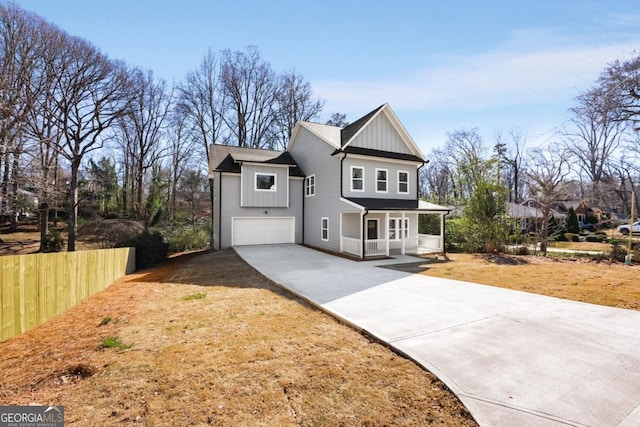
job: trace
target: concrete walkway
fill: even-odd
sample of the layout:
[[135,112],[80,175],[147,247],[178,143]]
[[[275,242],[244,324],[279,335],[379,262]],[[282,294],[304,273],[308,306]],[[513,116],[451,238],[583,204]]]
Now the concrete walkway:
[[252,266],[274,281],[405,353],[439,377],[462,401],[482,426],[640,426],[640,312],[604,307],[493,287],[412,274],[379,266],[383,264],[414,263],[421,260],[410,256],[381,261],[354,262],[296,245],[238,246],[236,251]]

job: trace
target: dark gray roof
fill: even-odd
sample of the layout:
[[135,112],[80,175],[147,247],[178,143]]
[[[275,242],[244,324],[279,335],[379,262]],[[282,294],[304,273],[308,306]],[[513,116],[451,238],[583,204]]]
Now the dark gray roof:
[[384,104],[352,123],[347,126],[341,130],[341,146],[343,147],[361,128],[365,126],[370,119],[381,109],[384,107]]
[[250,163],[258,163],[284,165],[290,166],[289,176],[304,177],[306,176],[289,152],[281,152],[269,150],[252,149],[237,147],[214,146],[212,151],[217,151],[218,156],[226,154],[226,156],[215,166],[214,171],[218,172],[241,173],[241,163],[245,162]]
[[421,163],[425,163],[425,160],[419,157],[412,154],[399,153],[359,147],[348,146],[339,150],[335,150],[332,155],[342,152],[347,153],[364,155],[376,157],[393,159],[413,161]]
[[418,199],[391,199],[369,198],[347,198],[345,199],[371,210],[409,210],[418,208]]

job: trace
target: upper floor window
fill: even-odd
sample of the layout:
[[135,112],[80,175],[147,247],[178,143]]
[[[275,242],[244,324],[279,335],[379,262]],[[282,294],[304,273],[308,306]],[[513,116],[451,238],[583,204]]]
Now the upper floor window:
[[276,191],[276,175],[269,173],[255,173],[255,191]]
[[398,193],[403,194],[408,194],[409,192],[409,173],[406,171],[398,171]]
[[364,167],[352,166],[351,169],[351,191],[364,191]]
[[380,192],[385,193],[388,191],[387,188],[387,180],[388,170],[384,169],[376,169],[376,192]]
[[314,196],[315,194],[315,175],[309,175],[305,180],[305,196]]

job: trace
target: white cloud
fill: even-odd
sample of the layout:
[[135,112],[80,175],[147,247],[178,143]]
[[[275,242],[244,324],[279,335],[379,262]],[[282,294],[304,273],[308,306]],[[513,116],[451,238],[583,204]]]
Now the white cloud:
[[[450,57],[438,67],[410,72],[404,71],[395,79],[388,79],[361,81],[335,80],[316,81],[312,83],[313,88],[336,111],[365,111],[384,102],[389,102],[395,109],[418,110],[467,109],[478,109],[517,105],[531,105],[557,101],[559,99],[570,99],[591,85],[609,62],[632,53],[638,45],[637,41],[595,45],[566,44],[567,40],[556,39],[556,46],[549,34],[539,34],[537,47],[530,43],[520,51],[515,50],[513,41],[501,52],[484,53],[473,56]],[[521,39],[521,33],[516,38]]]

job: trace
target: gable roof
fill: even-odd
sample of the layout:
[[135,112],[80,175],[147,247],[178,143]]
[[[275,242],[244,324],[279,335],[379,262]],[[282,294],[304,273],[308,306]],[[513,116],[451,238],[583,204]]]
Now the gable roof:
[[340,146],[343,147],[348,144],[355,135],[377,114],[384,106],[389,104],[384,104],[379,107],[364,116],[352,123],[341,129],[340,136]]
[[[341,151],[349,153],[347,149],[352,141],[354,141],[358,134],[379,115],[384,114],[391,124],[414,157],[412,160],[426,162],[424,156],[389,105],[386,103],[341,130]],[[386,156],[389,159],[394,157]]]
[[[325,142],[336,149],[333,154],[342,152],[394,159],[415,161],[425,163],[426,160],[420,150],[399,120],[389,105],[385,103],[354,122],[343,128],[335,126],[309,122],[297,122],[291,137],[287,150],[290,150],[300,129],[304,128],[317,136]],[[379,114],[384,114],[398,134],[402,140],[407,146],[411,154],[405,154],[358,147],[351,147],[350,144],[363,129],[375,119]]]
[[258,163],[290,166],[290,176],[305,177],[304,173],[290,153],[272,150],[255,149],[251,148],[212,144],[210,151],[212,170],[209,172],[220,172],[241,173],[241,163]]

